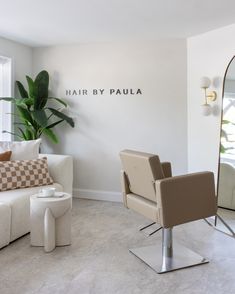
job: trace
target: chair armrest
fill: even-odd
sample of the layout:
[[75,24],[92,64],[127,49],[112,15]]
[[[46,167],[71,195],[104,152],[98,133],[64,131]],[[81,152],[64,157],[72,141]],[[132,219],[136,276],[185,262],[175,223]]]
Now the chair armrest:
[[214,176],[212,172],[200,172],[181,176],[177,176],[156,181],[156,192],[158,209],[161,225],[166,228],[172,227],[187,222],[204,218],[215,215],[217,210],[215,193]]
[[63,187],[63,191],[68,193],[72,195],[73,179],[73,161],[72,157],[67,155],[47,154],[39,154],[39,157],[47,157],[48,163],[49,172],[55,182],[61,184]]
[[172,177],[172,173],[171,164],[170,162],[161,162],[162,169],[164,174],[165,178]]

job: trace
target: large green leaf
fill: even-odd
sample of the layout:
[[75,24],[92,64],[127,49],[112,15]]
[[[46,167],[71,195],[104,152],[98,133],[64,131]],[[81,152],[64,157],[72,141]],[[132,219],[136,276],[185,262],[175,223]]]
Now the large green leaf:
[[40,110],[36,110],[32,112],[32,113],[34,120],[39,124],[37,125],[41,125],[39,126],[43,128],[47,127],[48,122],[48,118],[46,114],[45,110],[41,109]]
[[24,126],[28,126],[28,124],[19,122],[13,122],[13,125]]
[[6,101],[9,102],[16,103],[16,100],[19,100],[11,97],[1,97],[0,100]]
[[25,89],[22,83],[18,81],[16,81],[16,84],[18,88],[20,94],[22,98],[28,98],[29,97],[28,93]]
[[16,99],[15,104],[23,107],[28,109],[28,111],[33,104],[34,102],[35,101],[31,98],[18,98],[20,99]]
[[35,99],[35,98],[37,95],[37,90],[35,84],[34,86],[34,81],[28,76],[26,76],[27,81],[29,90],[29,97]]
[[74,123],[73,119],[61,112],[57,110],[52,108],[48,108],[51,112],[53,114],[59,118],[64,120],[65,121],[72,127],[74,127],[75,124]]
[[34,140],[35,138],[35,132],[29,128],[26,128],[25,132],[26,140]]
[[33,105],[33,99],[31,98],[17,98],[17,99],[10,97],[1,97],[0,100],[7,101],[7,102],[11,102],[11,103],[23,106],[25,106],[25,107]]
[[37,109],[41,109],[46,106],[48,95],[49,79],[49,75],[47,71],[44,70],[40,72],[35,79],[34,83],[36,95],[35,100],[34,108]]
[[23,107],[18,105],[16,105],[18,111],[21,119],[25,122],[29,122],[32,125],[34,125],[34,121],[31,115],[30,111]]
[[23,129],[19,127],[18,128],[19,131],[24,138],[24,140],[32,140],[36,139],[40,137],[40,135],[38,134],[36,129],[30,125],[26,125],[25,124],[24,129]]
[[63,119],[60,120],[55,122],[47,126],[47,129],[50,129],[54,127],[64,121]]
[[67,103],[63,100],[59,98],[51,97],[47,98],[49,99],[53,99],[60,103],[64,106],[67,107]]
[[[23,98],[21,99],[24,103],[25,104],[30,107],[31,106],[34,104],[34,99],[32,98],[24,98],[26,99]],[[17,101],[19,100],[18,98]]]
[[26,135],[22,129],[23,128],[18,127],[18,131],[19,130],[21,134],[23,139],[26,140],[27,140],[27,136]]
[[19,137],[20,139],[24,139],[24,137],[19,135],[19,134],[11,132],[4,130],[3,129],[2,133],[7,133],[12,135],[15,136]]
[[47,128],[43,129],[42,133],[48,137],[53,143],[57,143],[59,142],[57,137],[53,131],[50,129]]

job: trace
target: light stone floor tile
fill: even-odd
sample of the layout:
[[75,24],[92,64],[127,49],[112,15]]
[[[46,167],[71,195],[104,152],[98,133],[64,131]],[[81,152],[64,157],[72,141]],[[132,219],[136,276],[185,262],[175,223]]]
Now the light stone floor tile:
[[118,203],[75,199],[73,203],[72,234],[72,246],[58,247],[51,253],[45,253],[41,247],[30,247],[30,236],[26,235],[4,248],[0,252],[0,294],[106,294],[213,294],[235,294],[235,240],[213,229],[202,220],[179,226],[174,229],[174,239],[211,260],[209,264],[190,268],[160,275],[155,272],[128,251],[128,248],[150,245],[161,241],[161,232],[149,237],[137,230],[149,221],[137,214],[124,208],[122,204]]

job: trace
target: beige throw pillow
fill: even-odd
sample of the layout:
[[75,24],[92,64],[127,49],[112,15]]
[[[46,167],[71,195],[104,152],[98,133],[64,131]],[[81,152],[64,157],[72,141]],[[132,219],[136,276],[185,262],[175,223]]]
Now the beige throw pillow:
[[47,160],[47,158],[42,158],[40,159],[32,160],[14,161],[10,161],[0,162],[0,191],[12,190],[13,189],[24,188],[47,185],[53,184],[53,181],[49,174]]

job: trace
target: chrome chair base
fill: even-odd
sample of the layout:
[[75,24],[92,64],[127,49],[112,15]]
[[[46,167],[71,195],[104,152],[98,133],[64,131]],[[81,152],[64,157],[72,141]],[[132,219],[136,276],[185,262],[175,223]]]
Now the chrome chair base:
[[209,261],[196,253],[185,247],[181,245],[174,242],[174,246],[172,256],[163,258],[162,251],[162,244],[151,246],[143,247],[139,248],[129,249],[129,251],[139,258],[159,274],[177,270],[194,266],[204,264],[209,262]]

